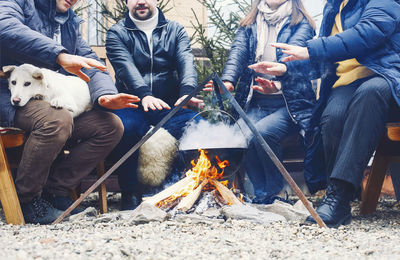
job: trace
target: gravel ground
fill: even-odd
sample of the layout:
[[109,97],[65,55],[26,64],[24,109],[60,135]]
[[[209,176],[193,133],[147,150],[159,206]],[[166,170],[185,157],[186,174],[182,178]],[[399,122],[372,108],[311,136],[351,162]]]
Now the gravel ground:
[[[394,199],[386,197],[381,199],[376,214],[361,218],[358,213],[358,201],[353,204],[353,221],[350,225],[336,229],[322,229],[315,226],[307,226],[297,222],[278,222],[262,225],[240,220],[215,221],[171,220],[138,225],[132,225],[126,220],[115,218],[109,222],[98,218],[45,226],[34,225],[18,226],[6,225],[3,215],[0,220],[0,259],[223,259],[227,258],[260,259],[280,258],[291,259],[395,259],[400,257],[400,228],[399,205]],[[110,194],[109,199],[110,208],[115,212],[118,205],[119,195]],[[86,206],[94,205],[96,200],[94,195],[84,202]],[[319,198],[314,197],[310,199],[318,204]]]

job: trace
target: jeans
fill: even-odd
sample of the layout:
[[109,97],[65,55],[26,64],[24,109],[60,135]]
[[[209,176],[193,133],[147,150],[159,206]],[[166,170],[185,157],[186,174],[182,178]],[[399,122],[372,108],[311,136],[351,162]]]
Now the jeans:
[[[155,125],[161,121],[171,110],[167,110],[165,109],[145,112],[139,109],[132,109],[128,108],[115,111],[113,112],[120,117],[124,126],[124,134],[120,142],[111,154],[110,159],[116,162],[118,160],[134,146],[147,132],[150,128],[150,125]],[[119,185],[123,193],[124,192],[134,193],[140,190],[136,172],[138,163],[138,151],[137,151],[129,158],[117,169]],[[163,128],[167,130],[174,137],[179,140],[182,135],[187,122],[197,115],[197,113],[188,109],[180,109],[174,116],[163,125]]]
[[[31,100],[23,107],[17,109],[15,116],[15,126],[24,130],[27,136],[21,160],[17,172],[15,184],[19,198],[22,203],[28,203],[35,197],[39,196],[44,188],[50,193],[60,196],[67,196],[80,183],[82,179],[90,173],[99,162],[105,158],[118,143],[123,133],[123,127],[119,118],[112,113],[98,110],[88,111],[73,119],[70,113],[65,109],[55,109],[47,102],[39,100]],[[67,143],[69,154],[60,153]]]
[[[284,99],[281,94],[276,96],[268,96],[262,99],[251,101],[249,109],[249,116],[256,128],[279,159],[281,159],[281,150],[280,141],[285,137],[299,131],[299,128],[291,118],[288,112]],[[283,178],[275,165],[263,149],[254,136],[250,136],[249,148],[245,160],[245,169],[253,185],[254,191],[254,195],[259,198],[263,197],[267,199],[275,195],[281,191],[284,185]]]
[[347,86],[341,86],[333,89],[330,95],[323,113],[321,117],[321,130],[328,176],[332,179],[338,179],[351,183],[357,190],[362,180],[364,171],[383,133],[385,124],[388,119],[391,104],[393,100],[391,89],[386,80],[378,76],[374,77],[357,81]]

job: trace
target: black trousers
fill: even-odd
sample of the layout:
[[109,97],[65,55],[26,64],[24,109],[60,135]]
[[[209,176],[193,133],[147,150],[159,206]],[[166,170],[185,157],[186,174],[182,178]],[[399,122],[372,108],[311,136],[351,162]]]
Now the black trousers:
[[321,118],[321,127],[327,171],[331,178],[342,180],[353,184],[355,188],[359,187],[363,177],[363,173],[373,153],[377,146],[387,121],[393,98],[390,86],[382,77],[377,76],[364,80],[359,80],[347,86],[341,86],[333,89],[327,103]]

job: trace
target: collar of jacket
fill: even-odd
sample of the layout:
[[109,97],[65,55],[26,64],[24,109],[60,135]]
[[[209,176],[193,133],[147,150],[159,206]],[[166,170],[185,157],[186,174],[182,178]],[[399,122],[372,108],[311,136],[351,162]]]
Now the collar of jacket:
[[[129,15],[129,11],[128,11],[125,16],[125,27],[128,27],[126,28],[131,29],[138,30],[137,26],[134,23],[130,18]],[[159,14],[157,28],[162,26],[166,24],[167,22],[167,20],[164,15],[162,11],[158,8]]]
[[[55,21],[56,11],[56,0],[34,0],[36,8],[40,10],[42,12],[47,15],[50,21]],[[72,20],[77,24],[78,24],[83,21],[82,19],[76,16],[71,7],[68,11],[68,17],[67,21]]]
[[36,8],[43,12],[43,13],[47,14],[50,19],[53,20],[55,16],[56,12],[56,0],[34,0]]

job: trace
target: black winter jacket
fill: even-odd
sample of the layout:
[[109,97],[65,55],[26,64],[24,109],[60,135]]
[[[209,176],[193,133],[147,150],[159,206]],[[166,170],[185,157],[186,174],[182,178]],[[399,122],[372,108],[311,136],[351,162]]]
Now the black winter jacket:
[[153,55],[149,50],[147,38],[144,32],[138,29],[132,21],[127,13],[125,19],[114,25],[110,29],[107,33],[106,44],[107,55],[111,62],[115,70],[118,91],[133,94],[142,98],[148,95],[152,95],[165,101],[170,105],[173,105],[179,97],[190,93],[197,86],[197,74],[194,64],[194,58],[190,46],[190,41],[183,27],[175,21],[167,21],[160,9],[159,11],[158,24],[152,35],[153,45]]

